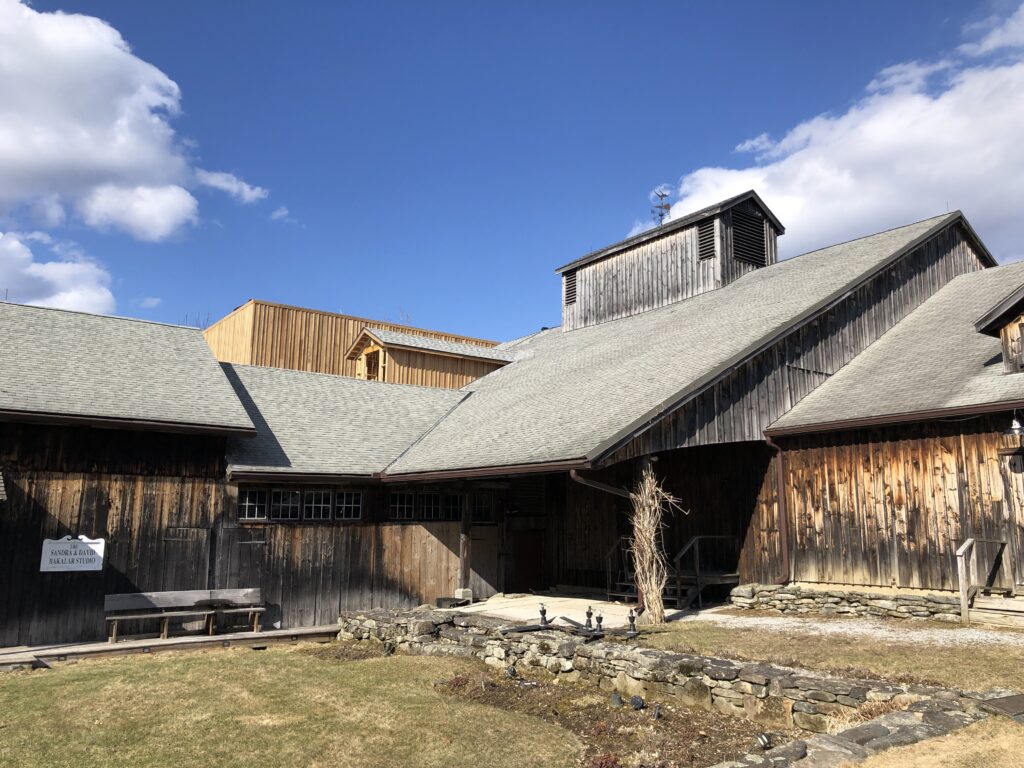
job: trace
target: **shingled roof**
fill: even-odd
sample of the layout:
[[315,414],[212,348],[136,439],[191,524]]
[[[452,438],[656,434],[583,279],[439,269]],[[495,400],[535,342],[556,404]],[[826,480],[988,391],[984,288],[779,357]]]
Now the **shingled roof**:
[[254,431],[251,423],[198,329],[143,321],[7,303],[0,304],[0,418],[54,422],[78,422],[215,433]]
[[229,474],[233,478],[249,476],[369,476],[381,471],[466,396],[460,391],[367,381],[340,376],[283,369],[224,364],[224,369],[257,429],[257,437],[241,437],[228,441]]
[[1024,264],[1018,263],[960,276],[949,283],[773,424],[767,432],[777,434],[836,429],[845,426],[914,420],[924,414],[931,416],[1024,407],[1024,374],[1004,374],[1000,340],[976,331],[976,319],[996,303],[1018,291],[1024,283]]
[[511,354],[498,348],[468,343],[457,342],[415,334],[383,329],[366,327],[359,335],[350,348],[347,356],[352,357],[355,350],[361,347],[364,337],[369,337],[385,347],[399,347],[461,357],[467,357],[506,363],[513,359]]
[[391,475],[594,459],[609,440],[646,422],[833,302],[914,247],[963,217],[955,212],[795,257],[747,274],[726,287],[641,314],[569,332],[554,329],[531,337],[512,348],[516,361],[466,386],[470,395],[386,470]]

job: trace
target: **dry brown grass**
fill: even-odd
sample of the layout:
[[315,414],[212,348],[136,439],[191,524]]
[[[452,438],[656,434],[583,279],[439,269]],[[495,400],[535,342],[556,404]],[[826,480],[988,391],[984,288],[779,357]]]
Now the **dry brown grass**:
[[447,696],[433,684],[471,666],[467,662],[438,658],[400,656],[344,661],[300,647],[273,646],[264,652],[239,649],[92,660],[35,672],[0,674],[0,766],[103,768],[126,765],[141,768],[174,765],[214,768],[243,765],[393,768],[487,765],[516,766],[574,766],[581,751],[580,741],[565,729],[537,718]]
[[929,739],[914,745],[895,749],[876,755],[864,762],[856,764],[857,768],[934,768],[938,766],[949,766],[959,768],[1019,768],[1024,760],[1024,726],[1002,717],[991,717],[983,721],[938,738]]
[[881,678],[895,682],[917,682],[975,690],[997,687],[1024,690],[1024,646],[981,644],[968,645],[930,644],[911,639],[905,642],[878,639],[870,636],[817,635],[797,630],[755,628],[721,625],[708,621],[668,623],[665,627],[645,629],[642,642],[653,647],[745,660],[760,661],[857,677]]
[[835,734],[859,724],[892,712],[904,710],[907,704],[896,699],[886,701],[868,701],[856,709],[845,708],[839,711],[830,714],[826,717],[827,729],[828,734]]

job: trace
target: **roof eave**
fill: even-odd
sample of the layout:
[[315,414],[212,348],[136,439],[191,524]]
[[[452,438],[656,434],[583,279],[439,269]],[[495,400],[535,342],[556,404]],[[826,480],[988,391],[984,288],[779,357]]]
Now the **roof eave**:
[[459,469],[415,472],[400,474],[381,474],[380,479],[386,483],[413,482],[436,480],[502,477],[510,475],[545,474],[556,472],[566,472],[572,469],[589,469],[591,465],[585,458],[487,467],[463,468]]
[[829,421],[810,424],[776,427],[770,426],[762,433],[769,437],[781,437],[837,431],[842,431],[913,422],[930,421],[962,416],[982,415],[1016,410],[1024,408],[1024,400],[1014,400],[954,407],[895,413],[876,416]]
[[998,338],[1002,327],[1013,317],[1019,315],[1024,307],[1024,285],[1021,285],[1010,294],[999,302],[976,321],[974,327],[977,332],[993,337]]
[[251,469],[235,470],[229,467],[227,474],[228,480],[233,482],[244,481],[283,482],[308,483],[329,483],[341,481],[356,481],[365,482],[378,480],[378,473],[331,473],[309,472],[293,472],[274,470],[255,470]]
[[254,426],[245,427],[239,426],[112,417],[92,415],[64,414],[47,412],[0,409],[0,421],[7,421],[68,426],[86,426],[115,429],[217,435],[240,435],[253,436],[258,432]]

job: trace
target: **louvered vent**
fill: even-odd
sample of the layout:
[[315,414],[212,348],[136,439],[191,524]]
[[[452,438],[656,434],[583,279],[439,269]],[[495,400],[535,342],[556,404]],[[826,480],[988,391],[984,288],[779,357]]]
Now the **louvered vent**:
[[705,259],[714,258],[715,254],[715,236],[714,238],[715,222],[714,218],[703,222],[698,225],[698,253],[700,259]]
[[567,306],[574,304],[577,299],[577,272],[575,270],[564,273],[564,305]]
[[733,250],[735,258],[744,261],[760,266],[767,265],[764,218],[757,214],[734,209],[732,212]]

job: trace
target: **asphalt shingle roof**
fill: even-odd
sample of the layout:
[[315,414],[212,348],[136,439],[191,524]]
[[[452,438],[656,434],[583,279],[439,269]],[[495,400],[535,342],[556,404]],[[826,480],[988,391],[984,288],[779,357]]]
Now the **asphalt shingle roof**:
[[386,345],[396,345],[455,355],[472,357],[489,360],[508,362],[513,359],[511,354],[500,349],[467,343],[451,341],[413,334],[384,329],[370,328],[366,330]]
[[975,331],[975,320],[1024,283],[1024,263],[1017,263],[957,277],[769,427],[770,431],[797,431],[810,426],[865,419],[893,418],[905,414],[1024,401],[1024,373],[1004,374],[1000,340]]
[[224,364],[224,369],[257,428],[257,437],[230,438],[227,451],[230,473],[250,472],[331,475],[368,475],[380,471],[441,418],[465,395],[454,390],[383,383],[325,374],[270,368]]
[[752,351],[804,317],[809,317],[917,242],[956,220],[961,214],[952,213],[795,257],[750,273],[723,288],[628,318],[566,332],[556,329],[536,334],[511,348],[516,361],[464,387],[471,394],[387,469],[389,475],[534,463],[584,458],[609,439],[747,356]]
[[49,416],[153,422],[215,430],[253,430],[251,423],[199,330],[144,321],[6,303],[0,304],[0,411]]

